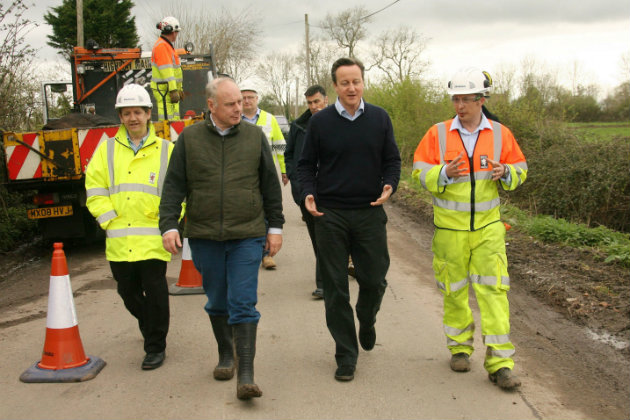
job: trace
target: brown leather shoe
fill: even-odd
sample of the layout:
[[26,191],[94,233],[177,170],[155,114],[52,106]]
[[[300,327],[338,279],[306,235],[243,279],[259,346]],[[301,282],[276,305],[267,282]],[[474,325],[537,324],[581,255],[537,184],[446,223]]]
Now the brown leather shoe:
[[272,257],[267,255],[268,256],[264,256],[262,260],[262,264],[263,268],[268,269],[266,270],[271,270],[276,268],[276,264]]

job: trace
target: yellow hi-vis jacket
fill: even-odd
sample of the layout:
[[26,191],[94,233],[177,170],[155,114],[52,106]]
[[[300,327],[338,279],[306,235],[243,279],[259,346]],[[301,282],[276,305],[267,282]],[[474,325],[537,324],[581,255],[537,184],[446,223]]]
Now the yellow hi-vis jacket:
[[271,114],[261,109],[256,125],[261,126],[266,137],[271,147],[274,160],[278,162],[282,174],[286,174],[286,170],[284,158],[284,152],[286,148],[286,142],[276,118]]
[[151,58],[152,72],[151,89],[161,91],[164,95],[173,90],[178,91],[182,91],[183,75],[179,56],[171,43],[161,36],[154,45]]
[[135,154],[129,145],[125,126],[121,125],[116,136],[100,143],[87,167],[86,176],[87,207],[106,233],[106,256],[109,261],[119,261],[132,262],[151,259],[170,261],[170,254],[163,248],[161,233],[158,226],[160,198],[169,160],[173,149],[173,144],[156,136],[154,128],[151,123],[149,136],[140,150]]
[[[420,142],[415,152],[412,177],[420,182],[433,195],[434,225],[439,228],[464,231],[475,231],[500,220],[498,182],[492,180],[492,166],[487,159],[491,159],[507,165],[511,176],[509,186],[503,180],[499,181],[505,190],[514,190],[524,182],[527,176],[527,165],[524,155],[510,130],[498,122],[490,121],[492,129],[487,128],[480,131],[474,150],[473,156],[469,157],[458,130],[450,130],[453,119],[432,126]],[[445,164],[456,158],[462,151],[467,158],[469,173],[457,179],[450,185],[438,186],[440,171]]]

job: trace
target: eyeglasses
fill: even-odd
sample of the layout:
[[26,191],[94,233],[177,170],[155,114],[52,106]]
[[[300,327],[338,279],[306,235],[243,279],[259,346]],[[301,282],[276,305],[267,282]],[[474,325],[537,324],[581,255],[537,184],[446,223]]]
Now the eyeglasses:
[[453,96],[451,97],[451,101],[455,104],[462,103],[467,104],[473,102],[479,101],[481,99],[482,95],[476,95],[474,96]]
[[248,96],[243,96],[243,100],[253,100],[257,98],[257,96],[253,96],[247,95]]

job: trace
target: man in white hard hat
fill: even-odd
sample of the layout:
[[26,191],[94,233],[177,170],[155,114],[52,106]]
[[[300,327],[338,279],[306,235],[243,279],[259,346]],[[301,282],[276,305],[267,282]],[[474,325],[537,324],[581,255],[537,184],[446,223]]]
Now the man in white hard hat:
[[184,94],[182,85],[183,77],[180,63],[180,59],[174,47],[176,40],[181,28],[178,20],[171,16],[167,16],[157,23],[156,27],[162,32],[153,47],[151,60],[152,68],[152,73],[151,88],[157,104],[159,120],[176,120],[180,119],[179,108],[179,103],[183,98]]
[[421,140],[414,155],[413,177],[433,195],[434,220],[435,230],[432,246],[434,254],[433,264],[437,285],[443,295],[443,324],[451,357],[450,368],[457,373],[470,371],[470,357],[473,352],[474,321],[468,300],[470,284],[475,292],[481,316],[483,342],[487,348],[484,365],[491,381],[507,391],[520,387],[521,381],[512,373],[514,346],[510,340],[509,305],[507,295],[510,286],[505,245],[506,228],[500,219],[500,203],[498,187],[511,192],[526,180],[528,168],[524,155],[510,130],[498,122],[489,120],[484,114],[482,108],[491,89],[491,81],[487,73],[475,68],[464,68],[456,73],[449,82],[447,91],[451,98],[456,114],[455,118],[433,125]]
[[173,146],[170,142],[156,136],[151,120],[152,103],[147,89],[135,84],[131,84],[122,88],[117,96],[115,107],[118,112],[121,125],[115,136],[100,143],[88,165],[86,176],[87,207],[106,233],[106,257],[117,285],[117,290],[129,312],[137,319],[144,341],[145,357],[140,367],[145,370],[155,369],[163,363],[165,356],[166,338],[169,327],[169,298],[166,277],[166,270],[170,255],[162,246],[162,239],[158,224],[158,214],[161,192]]
[[[261,127],[271,147],[274,160],[279,166],[283,185],[287,185],[289,181],[286,171],[284,156],[286,145],[285,139],[275,116],[268,112],[260,109],[258,106],[258,91],[246,85],[241,91],[243,98],[243,120],[250,123]],[[274,270],[278,265],[268,253],[264,253],[262,261],[262,267],[268,270]]]

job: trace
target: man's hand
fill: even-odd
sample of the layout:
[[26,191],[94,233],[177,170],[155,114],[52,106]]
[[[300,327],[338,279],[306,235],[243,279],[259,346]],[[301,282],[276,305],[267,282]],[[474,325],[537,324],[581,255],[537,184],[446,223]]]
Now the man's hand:
[[499,162],[488,158],[488,162],[492,165],[493,169],[492,172],[492,181],[496,181],[501,178],[506,174],[507,169],[507,165],[502,164]]
[[463,159],[464,155],[464,152],[461,152],[456,158],[446,165],[446,170],[445,168],[446,175],[450,178],[458,178],[463,176],[467,173],[467,169],[465,165],[462,169],[460,166],[464,163]]
[[169,91],[169,96],[171,104],[172,103],[177,103],[180,101],[179,92],[175,90],[171,90],[173,91]]
[[267,234],[266,241],[264,249],[269,251],[269,255],[273,257],[278,253],[282,246],[282,234]]
[[179,232],[175,230],[166,233],[162,236],[163,244],[164,249],[173,255],[176,255],[178,252],[178,248],[182,248],[182,245]]
[[281,176],[282,182],[285,187],[288,184],[289,180],[289,179],[286,173],[283,173]]
[[309,213],[316,217],[322,216],[325,214],[318,211],[317,208],[313,194],[309,194],[305,199],[305,206]]
[[386,184],[385,186],[384,184],[383,190],[381,196],[374,202],[370,202],[371,206],[379,206],[384,204],[389,198],[393,192],[393,189],[391,185]]

